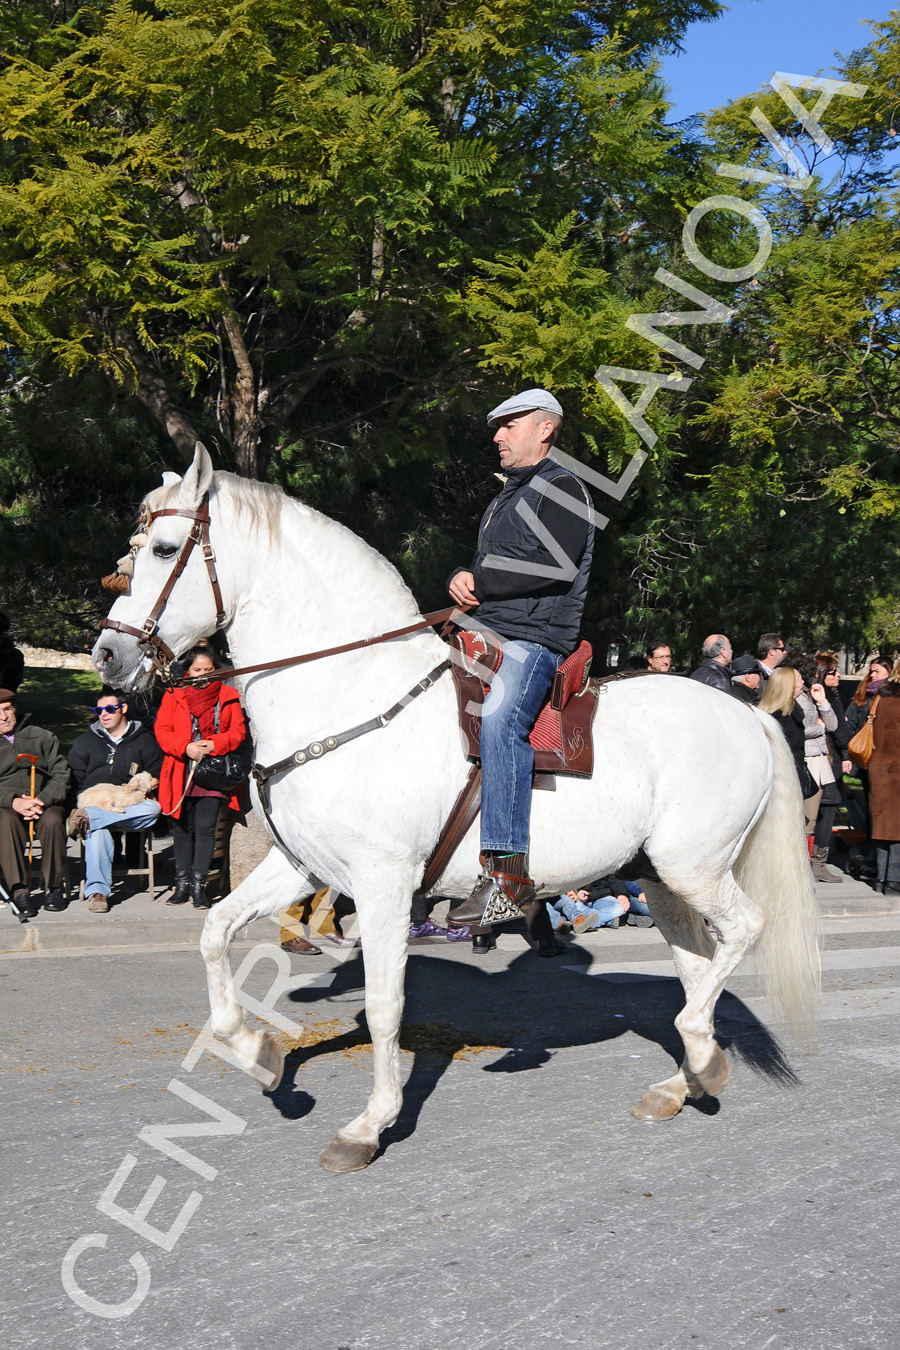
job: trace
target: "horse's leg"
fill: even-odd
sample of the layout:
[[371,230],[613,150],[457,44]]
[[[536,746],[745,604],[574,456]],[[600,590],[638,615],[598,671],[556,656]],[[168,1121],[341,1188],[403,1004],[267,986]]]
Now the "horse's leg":
[[[648,900],[656,926],[669,944],[678,975],[688,1000],[709,967],[714,948],[712,938],[701,916],[660,884],[647,883]],[[680,1112],[687,1096],[700,1097],[704,1091],[683,1064],[672,1077],[651,1085],[643,1097],[632,1109],[631,1114],[638,1119],[655,1122],[671,1119]]]
[[200,947],[206,966],[213,1031],[241,1055],[276,1076],[266,1087],[267,1092],[275,1089],[283,1073],[283,1055],[266,1031],[252,1029],[247,1026],[243,1009],[237,997],[229,955],[231,943],[245,925],[257,918],[266,917],[313,892],[313,888],[293,867],[277,847],[273,847],[268,855],[234,891],[210,909],[201,934]]
[[684,1043],[686,1056],[683,1068],[691,1089],[697,1087],[714,1096],[720,1095],[729,1077],[728,1059],[715,1040],[713,1021],[715,1005],[728,978],[754,943],[766,921],[760,907],[740,888],[730,870],[718,882],[698,890],[695,878],[691,888],[685,883],[680,889],[680,896],[700,915],[707,917],[713,927],[716,939],[712,957],[689,992],[685,1006],[674,1021]]
[[320,1157],[319,1162],[324,1169],[339,1173],[362,1170],[377,1152],[381,1132],[396,1121],[402,1104],[401,1069],[399,1058],[399,1033],[404,1001],[404,979],[408,946],[408,933],[412,886],[397,885],[374,894],[368,887],[362,900],[356,899],[365,972],[365,1011],[373,1048],[374,1087],[365,1111],[341,1130]]

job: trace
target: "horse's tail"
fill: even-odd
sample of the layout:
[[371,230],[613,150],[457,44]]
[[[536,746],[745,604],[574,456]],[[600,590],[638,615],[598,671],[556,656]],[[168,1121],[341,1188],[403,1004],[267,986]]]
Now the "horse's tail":
[[740,886],[762,909],[767,920],[757,949],[765,965],[767,993],[793,1031],[809,1042],[814,1041],[818,1025],[821,967],[816,896],[805,838],[802,802],[793,755],[779,727],[771,717],[755,709],[774,755],[774,780],[771,794],[762,814],[745,841],[733,872]]

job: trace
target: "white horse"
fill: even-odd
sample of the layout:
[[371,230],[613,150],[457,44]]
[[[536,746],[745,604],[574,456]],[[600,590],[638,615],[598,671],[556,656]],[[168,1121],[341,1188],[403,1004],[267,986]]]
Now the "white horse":
[[[688,1095],[719,1094],[728,1079],[728,1061],[713,1036],[713,1010],[726,980],[759,938],[771,996],[793,1024],[812,1024],[820,971],[815,900],[804,839],[800,793],[792,757],[773,719],[698,683],[672,677],[650,677],[602,687],[595,721],[596,769],[590,780],[558,778],[556,792],[535,792],[531,823],[530,873],[549,896],[616,870],[643,848],[665,886],[650,901],[655,922],[670,944],[687,1001],[675,1021],[684,1044],[684,1062],[675,1075],[650,1087],[633,1114],[656,1121],[676,1115]],[[402,1100],[398,1050],[411,897],[467,774],[449,671],[385,726],[277,776],[271,786],[271,818],[283,843],[207,917],[202,937],[214,1031],[240,1053],[280,1078],[284,1058],[266,1032],[247,1027],[233,984],[228,947],[244,926],[312,893],[318,879],[354,897],[366,974],[365,1004],[374,1057],[374,1088],[365,1110],[338,1133],[319,1161],[332,1172],[359,1170],[374,1157],[381,1132],[396,1120]],[[136,547],[130,592],[116,599],[109,617],[132,632],[105,630],[94,649],[94,663],[106,682],[116,688],[140,682],[151,667],[136,637],[192,528],[191,516],[207,499],[222,605],[217,604],[200,548],[194,548],[158,619],[158,636],[176,653],[215,630],[218,610],[237,666],[323,649],[411,624],[420,617],[413,596],[391,564],[346,528],[269,486],[217,471],[201,445],[183,479],[171,473],[144,501],[153,518],[143,547]],[[386,711],[447,657],[447,647],[430,629],[380,646],[240,679],[242,696],[256,730],[256,761],[267,765]],[[466,897],[479,870],[477,823],[454,855],[438,887],[443,896]]]

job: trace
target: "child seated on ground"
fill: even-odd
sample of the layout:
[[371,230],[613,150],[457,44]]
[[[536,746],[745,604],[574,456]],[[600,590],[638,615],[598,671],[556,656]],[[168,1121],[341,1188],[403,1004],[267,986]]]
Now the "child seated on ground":
[[609,876],[600,879],[584,889],[568,892],[547,903],[549,917],[555,931],[583,933],[598,927],[619,928],[624,920],[629,926],[650,927],[653,923],[642,886],[639,882],[626,881],[615,876]]

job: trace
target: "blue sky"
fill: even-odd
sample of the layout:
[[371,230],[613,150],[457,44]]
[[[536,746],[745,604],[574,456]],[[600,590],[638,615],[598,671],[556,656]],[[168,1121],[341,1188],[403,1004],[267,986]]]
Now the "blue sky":
[[869,41],[872,34],[861,19],[885,20],[892,6],[888,0],[732,0],[728,12],[715,22],[690,24],[684,40],[684,55],[666,57],[661,73],[668,86],[674,107],[668,120],[676,121],[696,112],[704,112],[742,94],[754,92],[775,69],[794,74],[834,74],[835,50],[845,55]]

